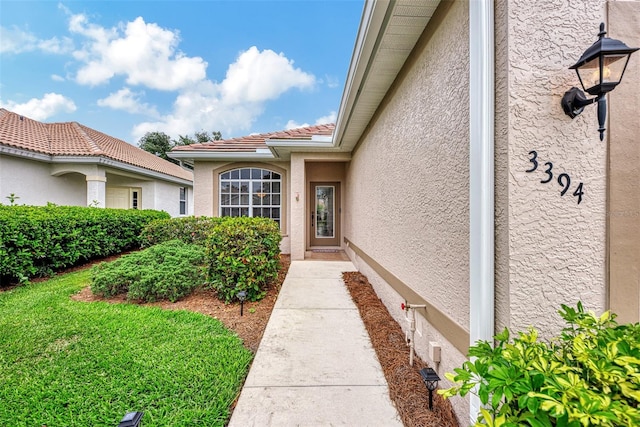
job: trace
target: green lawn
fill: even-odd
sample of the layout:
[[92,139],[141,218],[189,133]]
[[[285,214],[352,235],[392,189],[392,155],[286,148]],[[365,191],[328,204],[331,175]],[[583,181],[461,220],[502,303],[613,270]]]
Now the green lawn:
[[89,284],[89,270],[56,277],[45,282],[24,286],[0,294],[0,426],[20,427],[116,426],[125,413],[134,410],[145,411],[142,426],[223,426],[228,419],[230,406],[238,393],[252,357],[235,335],[227,331],[219,321],[199,314],[125,304],[89,303],[73,301],[68,297]]

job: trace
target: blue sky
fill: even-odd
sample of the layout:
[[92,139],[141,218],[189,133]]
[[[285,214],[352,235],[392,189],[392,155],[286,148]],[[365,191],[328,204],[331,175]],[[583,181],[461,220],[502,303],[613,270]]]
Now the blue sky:
[[44,123],[74,121],[134,144],[147,131],[162,131],[177,139],[178,135],[191,135],[197,131],[221,131],[225,138],[335,121],[363,7],[363,0],[156,1],[14,1],[0,0],[0,106]]

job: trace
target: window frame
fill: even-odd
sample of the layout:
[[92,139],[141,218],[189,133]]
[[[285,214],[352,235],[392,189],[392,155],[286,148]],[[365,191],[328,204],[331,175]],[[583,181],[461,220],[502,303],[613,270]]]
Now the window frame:
[[[284,174],[274,168],[254,165],[235,165],[235,167],[223,170],[217,173],[217,193],[218,215],[236,217],[241,216],[256,217],[267,217],[277,222],[282,229],[284,223],[283,210],[285,205],[284,194]],[[224,184],[229,184],[226,189]],[[265,211],[270,212],[265,215]]]

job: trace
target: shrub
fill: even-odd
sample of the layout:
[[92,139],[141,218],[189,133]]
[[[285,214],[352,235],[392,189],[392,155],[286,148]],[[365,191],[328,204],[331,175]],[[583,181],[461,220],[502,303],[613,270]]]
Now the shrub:
[[536,330],[532,328],[526,333],[521,332],[511,342],[508,328],[495,337],[495,348],[483,340],[470,348],[469,356],[476,358],[466,362],[452,374],[446,374],[448,379],[460,383],[450,389],[440,391],[446,398],[457,394],[464,396],[475,388],[483,407],[475,425],[544,427],[551,426],[577,427],[594,425],[609,426],[640,426],[640,323],[619,325],[614,320],[615,316],[607,312],[598,317],[585,311],[579,302],[576,309],[563,305],[560,314],[568,324],[560,336],[548,343],[538,342]]
[[10,206],[0,205],[0,282],[7,279],[25,282],[29,277],[49,275],[55,271],[95,257],[110,255],[141,246],[139,235],[144,225],[153,220],[168,217],[168,213],[149,210],[125,210],[51,205],[45,206]]
[[149,302],[166,299],[174,302],[190,293],[198,286],[204,283],[206,275],[205,262],[205,249],[201,246],[184,243],[178,240],[168,241],[141,251],[123,256],[117,260],[110,263],[102,263],[92,269],[92,293],[106,297],[110,297],[127,292],[127,299]]
[[272,220],[264,218],[242,218],[231,218],[218,224],[214,229],[207,243],[207,261],[209,269],[209,282],[217,290],[219,297],[227,302],[231,302],[240,291],[245,291],[247,300],[256,301],[264,297],[268,283],[277,277],[278,272],[281,236],[278,224]]
[[171,240],[178,239],[186,243],[192,243],[204,245],[214,227],[227,219],[227,217],[200,217],[187,217],[155,220],[146,225],[143,230],[140,237],[143,245],[146,247]]

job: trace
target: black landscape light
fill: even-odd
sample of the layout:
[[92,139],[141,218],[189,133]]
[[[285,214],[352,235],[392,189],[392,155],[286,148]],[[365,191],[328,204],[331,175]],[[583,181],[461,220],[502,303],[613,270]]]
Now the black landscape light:
[[243,316],[243,304],[246,299],[247,294],[246,291],[243,290],[238,292],[237,296],[240,301],[241,306],[240,315]]
[[140,423],[143,416],[144,412],[129,412],[123,417],[118,426],[119,427],[136,427],[140,426]]
[[437,388],[440,378],[437,374],[433,368],[424,368],[420,370],[420,374],[424,383],[427,388],[429,392],[429,409],[431,410],[433,409],[432,398],[432,394]]
[[578,62],[569,68],[575,69],[584,91],[596,97],[588,99],[582,90],[573,87],[564,94],[561,103],[564,112],[572,118],[578,116],[586,106],[598,101],[598,117],[600,140],[604,139],[606,111],[606,94],[614,89],[621,81],[631,54],[640,48],[631,48],[621,41],[606,37],[605,25],[601,22],[600,26],[599,39],[583,53]]

